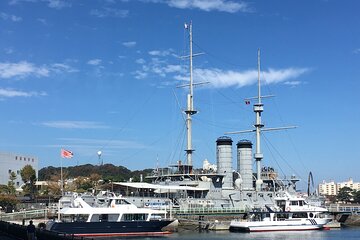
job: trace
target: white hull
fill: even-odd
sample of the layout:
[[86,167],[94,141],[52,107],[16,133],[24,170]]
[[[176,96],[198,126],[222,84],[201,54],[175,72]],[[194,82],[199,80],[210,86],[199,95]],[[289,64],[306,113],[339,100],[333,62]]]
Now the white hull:
[[322,229],[325,224],[331,220],[329,219],[288,219],[290,220],[278,221],[260,221],[256,222],[238,221],[232,221],[230,224],[230,231],[239,232],[254,232],[277,231],[299,231],[318,230]]

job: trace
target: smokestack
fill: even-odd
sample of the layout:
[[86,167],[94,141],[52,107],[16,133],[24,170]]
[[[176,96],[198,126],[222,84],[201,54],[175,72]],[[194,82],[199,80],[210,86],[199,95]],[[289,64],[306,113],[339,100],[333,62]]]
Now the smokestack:
[[240,173],[242,180],[242,189],[245,190],[253,190],[253,182],[252,155],[252,144],[250,141],[246,140],[242,140],[237,143],[237,169],[238,173]]
[[223,174],[225,175],[223,179],[223,188],[233,189],[233,184],[232,163],[232,139],[224,136],[217,139],[216,144],[217,142],[217,173],[219,174]]

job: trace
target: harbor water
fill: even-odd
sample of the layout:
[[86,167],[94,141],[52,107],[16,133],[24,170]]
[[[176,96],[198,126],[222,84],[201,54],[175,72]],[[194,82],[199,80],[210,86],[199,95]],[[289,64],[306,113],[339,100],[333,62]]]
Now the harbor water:
[[123,238],[104,238],[106,239],[117,240],[132,239],[130,240],[141,239],[152,240],[156,239],[173,240],[224,240],[222,239],[231,240],[266,240],[270,239],[283,240],[340,240],[344,239],[349,240],[360,240],[360,227],[348,227],[346,228],[320,231],[278,232],[247,233],[233,233],[226,231],[220,231],[216,232],[212,231],[206,232],[183,232],[175,233],[161,237]]

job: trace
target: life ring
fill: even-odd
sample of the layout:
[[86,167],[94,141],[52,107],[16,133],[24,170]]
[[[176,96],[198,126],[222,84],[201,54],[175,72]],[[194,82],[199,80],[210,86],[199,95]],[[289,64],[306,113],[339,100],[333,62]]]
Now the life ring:
[[292,208],[288,207],[287,206],[286,211],[291,211],[291,209]]

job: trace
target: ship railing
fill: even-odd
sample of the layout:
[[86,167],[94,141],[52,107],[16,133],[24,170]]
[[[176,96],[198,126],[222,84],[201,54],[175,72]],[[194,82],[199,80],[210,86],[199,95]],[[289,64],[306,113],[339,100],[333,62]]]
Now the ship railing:
[[46,219],[48,216],[49,210],[47,209],[41,209],[37,210],[34,210],[24,211],[9,213],[0,213],[0,221],[20,221],[24,219],[38,219],[42,218]]
[[225,207],[227,208],[221,207],[213,207],[209,208],[203,207],[199,207],[201,208],[196,208],[178,209],[174,209],[173,212],[174,213],[178,215],[207,215],[226,214],[234,214],[245,213],[249,210],[247,208],[243,207]]

